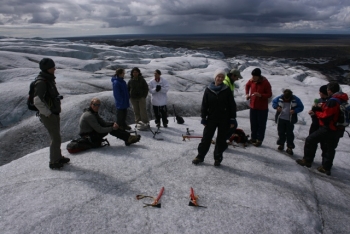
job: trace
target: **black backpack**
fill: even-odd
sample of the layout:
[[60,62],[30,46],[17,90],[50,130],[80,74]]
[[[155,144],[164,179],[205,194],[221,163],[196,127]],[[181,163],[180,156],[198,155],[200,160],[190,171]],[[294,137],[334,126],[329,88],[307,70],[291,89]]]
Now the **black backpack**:
[[41,80],[47,81],[44,79],[35,79],[35,80],[30,83],[30,84],[27,102],[28,109],[32,111],[38,111],[38,110],[34,104],[34,100],[32,99],[34,99],[35,85],[36,81]]
[[176,118],[177,123],[180,124],[184,124],[185,121],[184,121],[183,117],[180,116],[176,114],[175,108],[173,104],[174,116],[175,114],[174,122]]
[[107,139],[104,139],[100,138],[98,142],[93,142],[91,138],[81,137],[71,141],[68,145],[67,143],[67,150],[70,154],[74,154],[83,151],[93,148],[97,148],[107,146],[107,145],[109,146],[110,145]]

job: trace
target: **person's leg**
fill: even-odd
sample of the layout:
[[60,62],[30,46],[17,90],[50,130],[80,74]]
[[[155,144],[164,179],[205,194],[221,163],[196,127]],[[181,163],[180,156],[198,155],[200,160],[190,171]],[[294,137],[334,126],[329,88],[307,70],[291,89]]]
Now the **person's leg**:
[[251,133],[251,138],[254,140],[256,140],[258,136],[258,117],[259,119],[257,111],[258,110],[250,109],[250,117]]
[[263,142],[265,134],[266,127],[268,115],[268,110],[257,110],[257,119],[258,124],[257,134],[257,138],[255,138],[261,142]]
[[292,124],[292,123],[288,121],[288,123],[286,125],[286,131],[287,143],[287,147],[291,149],[294,149],[295,148],[294,139],[295,138],[294,133],[294,124]]
[[168,121],[167,116],[168,118],[167,110],[167,106],[165,105],[160,107],[162,108],[160,109],[161,113],[162,122],[164,127],[167,127],[168,123]]
[[214,153],[214,160],[218,160],[221,162],[223,158],[223,153],[227,148],[226,138],[228,130],[229,130],[229,126],[228,122],[224,121],[217,123],[218,128],[216,141]]
[[336,149],[338,145],[340,139],[338,134],[337,131],[328,131],[327,138],[328,140],[326,141],[327,149],[326,154],[325,152],[322,164],[322,165],[324,169],[330,171],[333,165],[334,158],[336,153]]
[[198,154],[197,158],[204,160],[204,159],[206,155],[209,150],[212,140],[213,137],[217,126],[216,123],[209,121],[207,125],[204,127],[203,134],[203,138],[202,138],[200,143],[198,146]]
[[283,120],[284,119],[279,119],[278,122],[277,126],[278,136],[279,137],[277,141],[277,145],[284,146],[284,145],[286,141],[286,134],[287,128],[286,124],[287,125],[289,121]]
[[117,130],[112,130],[109,134],[118,138],[126,142],[128,139],[130,135],[131,134],[123,130],[119,130],[119,129]]
[[50,150],[50,163],[55,163],[59,162],[62,157],[60,146],[61,146],[60,124],[60,116],[58,115],[52,114],[48,117],[44,116],[45,115],[40,115],[41,120],[45,127],[47,129],[51,139]]
[[127,127],[126,121],[127,113],[127,109],[117,109],[117,124],[121,127],[125,129],[126,125]]
[[140,99],[135,99],[131,98],[130,100],[133,107],[135,117],[135,121],[136,125],[139,121],[141,121],[140,111],[139,100]]
[[158,106],[153,106],[153,109],[155,117],[155,122],[157,126],[160,125],[160,107]]
[[149,123],[148,115],[147,113],[146,98],[140,98],[139,101],[139,106],[141,121],[144,123]]
[[327,131],[325,128],[321,127],[306,138],[304,148],[304,155],[303,159],[307,161],[308,163],[312,163],[314,160],[317,148],[317,144],[327,138]]

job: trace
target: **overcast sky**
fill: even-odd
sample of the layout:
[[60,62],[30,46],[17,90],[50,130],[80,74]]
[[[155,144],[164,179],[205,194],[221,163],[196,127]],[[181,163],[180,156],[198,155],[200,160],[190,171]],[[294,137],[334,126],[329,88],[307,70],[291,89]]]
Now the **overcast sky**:
[[206,33],[339,33],[350,34],[350,0],[134,0],[34,0],[30,1],[24,0],[0,0],[0,36],[37,37],[60,37],[90,35],[125,34],[142,34],[149,33],[153,34]]

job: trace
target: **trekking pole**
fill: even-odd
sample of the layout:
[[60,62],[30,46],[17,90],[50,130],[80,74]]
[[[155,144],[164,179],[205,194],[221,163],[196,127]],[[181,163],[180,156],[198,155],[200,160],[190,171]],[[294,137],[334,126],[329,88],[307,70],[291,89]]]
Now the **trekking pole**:
[[191,135],[190,132],[194,132],[194,130],[189,130],[189,128],[186,128],[187,132],[186,133],[187,135]]

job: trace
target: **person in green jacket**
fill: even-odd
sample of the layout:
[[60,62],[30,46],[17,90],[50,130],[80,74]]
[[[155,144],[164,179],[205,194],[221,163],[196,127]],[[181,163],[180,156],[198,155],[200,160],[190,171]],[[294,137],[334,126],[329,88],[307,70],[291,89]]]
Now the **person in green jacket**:
[[[242,77],[239,70],[235,69],[232,69],[225,77],[224,81],[223,82],[225,85],[229,87],[232,92],[234,99],[234,89],[235,87],[234,82]],[[237,128],[238,124],[236,120],[236,118],[233,123],[234,125],[234,127],[229,129],[226,139],[227,140],[231,139],[230,138]]]
[[233,94],[234,94],[234,89],[235,87],[234,82],[241,78],[242,78],[242,77],[239,70],[235,69],[232,69],[226,76],[223,82],[226,85],[230,88]]

